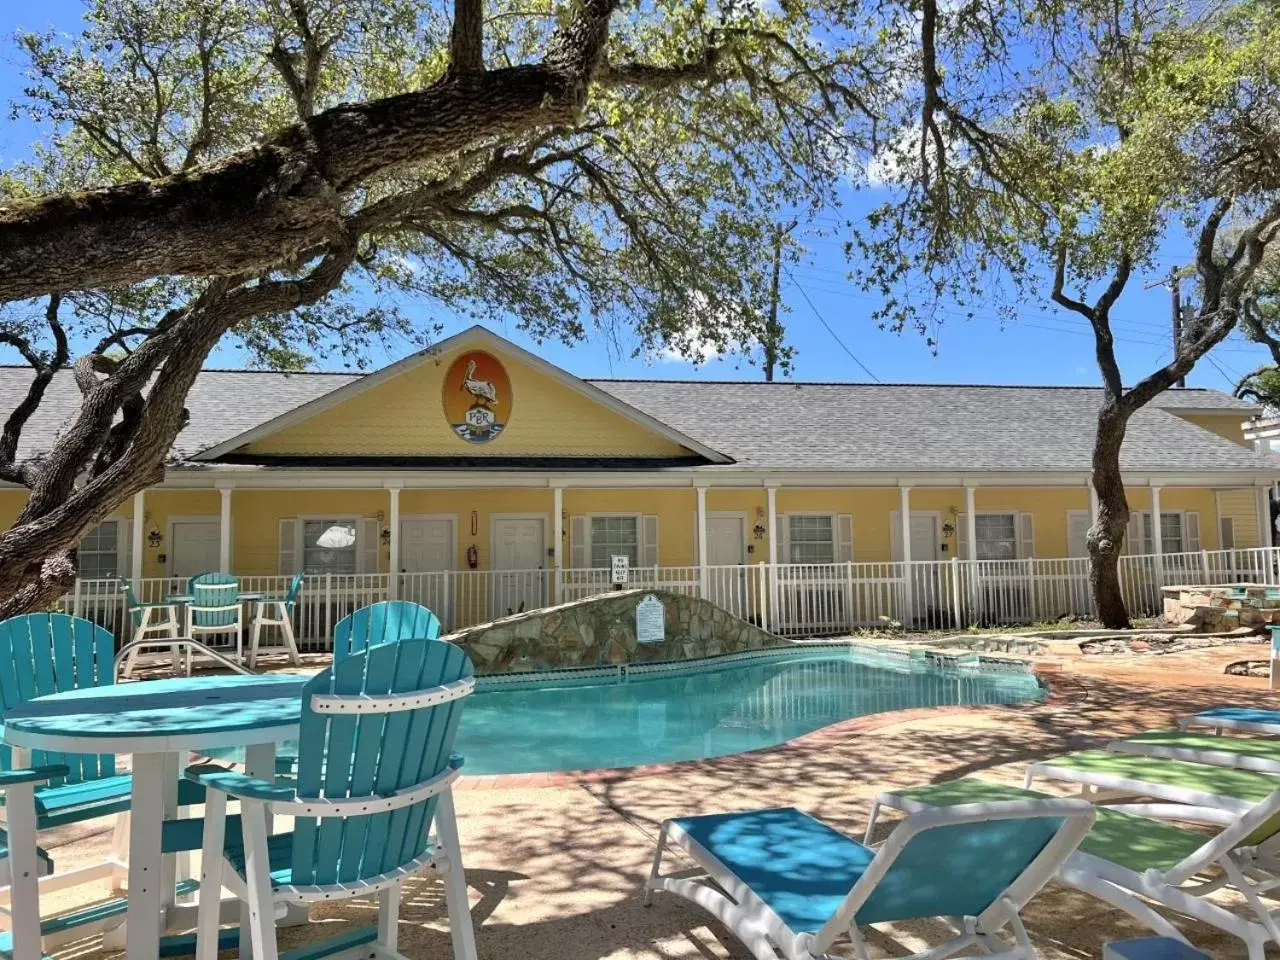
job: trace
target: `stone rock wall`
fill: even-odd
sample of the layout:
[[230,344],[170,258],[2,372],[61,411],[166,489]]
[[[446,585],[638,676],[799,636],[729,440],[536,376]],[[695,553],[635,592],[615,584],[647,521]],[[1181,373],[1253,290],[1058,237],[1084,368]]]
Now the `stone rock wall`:
[[1198,633],[1218,633],[1243,628],[1259,631],[1272,624],[1280,624],[1280,597],[1275,596],[1276,588],[1257,584],[1242,584],[1226,586],[1169,586],[1162,589],[1165,622],[1183,626]]
[[[702,599],[662,590],[627,590],[522,613],[461,630],[444,638],[468,651],[479,675],[641,662],[685,660],[779,645],[786,642]],[[651,594],[663,603],[665,618],[664,641],[639,645],[636,638],[636,604]]]

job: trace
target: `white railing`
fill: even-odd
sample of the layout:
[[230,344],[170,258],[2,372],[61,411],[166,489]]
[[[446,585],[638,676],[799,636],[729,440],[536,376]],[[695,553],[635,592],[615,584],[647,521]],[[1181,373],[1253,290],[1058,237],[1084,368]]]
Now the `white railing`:
[[[734,615],[785,636],[831,635],[894,623],[921,629],[962,629],[975,624],[1012,624],[1050,621],[1093,613],[1087,558],[989,561],[945,561],[709,566],[632,568],[627,586],[672,591],[706,598]],[[565,569],[560,574],[542,569],[509,571],[466,570],[399,574],[392,592],[387,574],[314,575],[305,580],[294,616],[300,649],[328,650],[335,623],[357,608],[393,595],[424,604],[437,613],[446,633],[516,613],[593,596],[615,589],[606,569]],[[1155,616],[1162,612],[1161,586],[1180,584],[1264,583],[1280,586],[1280,547],[1120,557],[1119,568],[1122,592],[1131,616]],[[132,633],[123,593],[116,580],[77,580],[73,591],[62,598],[58,608],[101,623],[123,641]],[[140,600],[154,602],[185,592],[186,582],[178,578],[147,578],[135,585]],[[242,591],[280,596],[289,588],[288,576],[245,576],[240,579]]]

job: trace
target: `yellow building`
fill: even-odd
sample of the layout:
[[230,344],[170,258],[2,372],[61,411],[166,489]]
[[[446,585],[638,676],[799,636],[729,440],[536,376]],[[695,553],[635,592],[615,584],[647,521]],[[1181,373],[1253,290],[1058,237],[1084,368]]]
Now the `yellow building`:
[[[609,587],[611,558],[626,556],[631,580],[697,591],[777,629],[835,630],[887,616],[950,623],[981,618],[1023,619],[1081,611],[1087,606],[1084,536],[1092,516],[1088,475],[1097,390],[1078,388],[581,380],[478,326],[370,375],[207,371],[190,396],[191,423],[180,437],[164,483],[141,494],[83,541],[79,555],[85,594],[117,574],[156,584],[212,568],[232,571],[253,584],[305,571],[310,595],[328,591],[313,631],[322,635],[339,596],[351,602],[388,595],[421,598],[455,625]],[[1249,570],[1251,548],[1270,547],[1268,490],[1280,472],[1244,439],[1242,425],[1257,409],[1213,390],[1170,390],[1132,420],[1122,462],[1134,519],[1129,573],[1136,591],[1182,576],[1215,579]],[[0,523],[17,515],[24,491],[0,487]],[[53,385],[50,403],[75,404],[70,382]]]

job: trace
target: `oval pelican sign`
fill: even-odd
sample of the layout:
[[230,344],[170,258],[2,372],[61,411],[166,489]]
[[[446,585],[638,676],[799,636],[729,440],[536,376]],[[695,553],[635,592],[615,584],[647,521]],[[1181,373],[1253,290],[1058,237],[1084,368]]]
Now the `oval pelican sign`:
[[509,420],[512,407],[512,392],[509,379],[500,361],[491,354],[481,351],[468,351],[456,357],[445,374],[443,390],[443,407],[446,418],[456,435],[470,443],[485,443],[499,436]]

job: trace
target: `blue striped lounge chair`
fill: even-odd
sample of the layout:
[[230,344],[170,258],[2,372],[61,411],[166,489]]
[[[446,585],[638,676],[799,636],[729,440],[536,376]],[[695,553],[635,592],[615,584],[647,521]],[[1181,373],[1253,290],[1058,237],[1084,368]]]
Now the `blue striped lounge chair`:
[[[1004,960],[1031,960],[1035,954],[1019,916],[1020,909],[1050,880],[1086,835],[1094,820],[1093,806],[1079,799],[1046,799],[972,804],[925,811],[905,818],[879,847],[866,846],[794,807],[671,819],[663,823],[646,892],[646,904],[654,890],[672,892],[706,909],[729,928],[758,960],[810,960],[828,956],[836,939],[849,934],[857,960],[868,958],[860,926],[938,916],[960,918],[964,927],[958,936],[915,957],[943,958],[973,947]],[[662,876],[663,852],[673,845],[696,863],[701,875]]]

